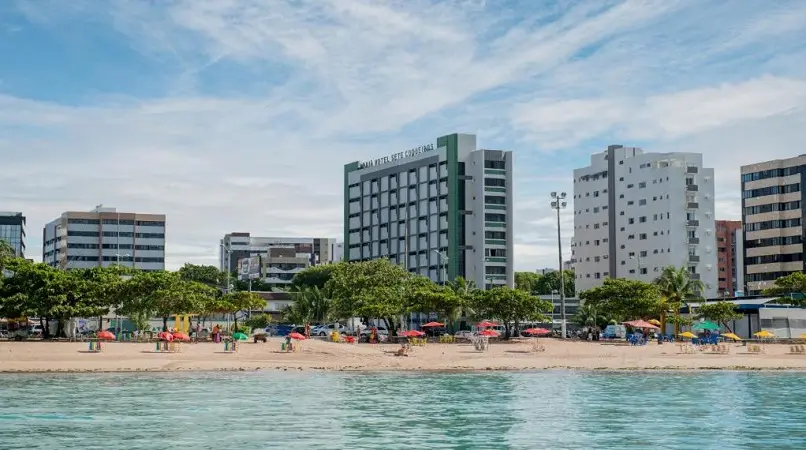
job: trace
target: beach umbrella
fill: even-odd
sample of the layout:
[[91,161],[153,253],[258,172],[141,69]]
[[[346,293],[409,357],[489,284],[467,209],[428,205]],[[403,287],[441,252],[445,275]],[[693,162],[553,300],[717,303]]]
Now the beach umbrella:
[[549,334],[552,332],[550,330],[542,328],[530,328],[525,330],[522,332],[532,335],[544,335]]
[[437,322],[433,321],[435,322],[430,322],[423,325],[422,326],[423,328],[434,327],[440,327],[444,326],[444,323]]
[[241,341],[246,341],[248,338],[245,334],[240,332],[237,332],[232,335],[233,339]]
[[713,322],[707,321],[703,321],[701,322],[697,322],[691,327],[695,330],[710,330],[712,331],[720,329],[719,325]]
[[774,338],[775,336],[774,334],[766,330],[762,330],[762,331],[755,333],[754,332],[754,336],[761,338]]
[[486,321],[486,320],[481,322],[476,325],[479,328],[484,328],[493,327],[498,325],[498,323],[494,322]]
[[181,332],[177,332],[172,335],[174,340],[186,341],[190,341],[190,337],[187,335]]
[[399,334],[399,336],[404,337],[420,337],[425,335],[426,334],[422,332],[417,330],[411,330],[407,331],[404,331]]
[[624,322],[624,324],[630,326],[634,328],[649,329],[654,329],[659,328],[653,324],[643,320],[638,319],[640,320],[628,321],[630,322]]
[[171,333],[167,332],[161,332],[158,334],[158,338],[161,340],[167,341],[171,341],[173,340],[173,336]]
[[806,333],[804,333],[799,336],[802,339],[806,339]]
[[489,337],[496,337],[500,335],[500,333],[498,331],[489,329],[491,330],[484,330],[479,333],[479,335]]
[[678,335],[683,338],[690,339],[697,338],[697,335],[694,334],[688,331],[685,332]]
[[737,335],[733,333],[725,333],[721,335],[721,336],[725,338],[731,339],[735,341],[740,341],[743,339]]
[[648,322],[659,327],[661,326],[661,322],[659,320],[655,319],[652,319],[648,321]]
[[289,336],[290,338],[296,340],[305,340],[306,338],[305,336],[297,332],[293,332],[289,334]]
[[108,331],[102,331],[97,334],[97,338],[103,340],[115,340],[115,335],[112,333]]

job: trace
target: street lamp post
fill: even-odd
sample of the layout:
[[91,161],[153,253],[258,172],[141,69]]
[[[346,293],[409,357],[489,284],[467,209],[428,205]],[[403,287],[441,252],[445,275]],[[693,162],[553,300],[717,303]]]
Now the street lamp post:
[[561,234],[560,217],[560,210],[565,208],[568,204],[565,200],[567,196],[565,192],[551,192],[551,204],[552,209],[556,210],[557,218],[558,268],[560,275],[560,285],[559,289],[561,306],[561,327],[562,339],[566,339],[566,313],[564,281]]
[[442,252],[435,249],[432,251],[440,256],[441,264],[442,268],[441,273],[441,280],[443,285],[447,285],[447,265],[450,259]]
[[[115,334],[117,335],[123,331],[122,328],[120,317],[116,308],[116,324],[115,328],[116,332]],[[120,264],[120,260],[121,256],[126,257],[131,257],[130,253],[122,255],[118,252],[115,256],[116,256],[116,264],[119,268]],[[133,259],[132,261],[132,267],[134,267]],[[119,242],[117,245],[119,250]],[[118,232],[119,235],[119,229]],[[119,223],[119,218],[118,221]]]

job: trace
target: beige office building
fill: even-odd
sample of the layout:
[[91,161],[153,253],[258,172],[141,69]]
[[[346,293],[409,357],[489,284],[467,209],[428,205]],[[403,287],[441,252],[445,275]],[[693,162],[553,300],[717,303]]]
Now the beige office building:
[[742,203],[742,215],[744,226],[744,254],[745,278],[748,294],[755,294],[771,286],[777,278],[796,272],[804,272],[803,256],[804,210],[802,206],[802,190],[806,180],[806,154],[794,158],[770,161],[741,167]]

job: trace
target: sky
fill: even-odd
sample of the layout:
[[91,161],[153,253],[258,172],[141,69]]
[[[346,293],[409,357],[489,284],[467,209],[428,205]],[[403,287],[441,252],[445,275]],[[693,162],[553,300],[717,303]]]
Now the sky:
[[[572,192],[572,169],[589,165],[590,155],[616,143],[650,150],[703,152],[706,167],[715,167],[717,219],[740,219],[739,167],[744,164],[806,153],[806,2],[798,0],[527,1],[523,0],[1,0],[0,5],[0,211],[22,211],[28,218],[28,257],[41,258],[41,228],[65,211],[87,211],[100,204],[127,212],[167,213],[166,267],[173,270],[186,262],[217,265],[217,242],[226,232],[247,231],[260,236],[343,237],[343,164],[398,152],[455,132],[477,133],[479,147],[513,150],[515,158],[515,269],[526,270],[557,266],[556,219],[549,206],[551,191]],[[569,258],[573,219],[571,206],[561,215],[565,259]]]

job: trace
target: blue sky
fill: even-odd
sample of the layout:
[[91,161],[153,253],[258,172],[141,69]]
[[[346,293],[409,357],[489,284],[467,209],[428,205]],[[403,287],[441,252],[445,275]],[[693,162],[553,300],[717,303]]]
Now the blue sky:
[[[806,153],[806,2],[777,0],[537,1],[503,0],[125,0],[101,2],[90,0],[5,0],[0,9],[0,210],[24,211],[29,221],[29,253],[38,257],[41,225],[67,210],[88,210],[100,203],[125,210],[169,214],[168,267],[176,268],[186,261],[215,264],[217,240],[228,231],[250,231],[258,235],[341,236],[343,163],[394,153],[453,132],[477,133],[481,147],[514,150],[516,157],[516,269],[527,270],[556,265],[556,247],[548,195],[551,190],[572,190],[572,168],[588,165],[589,155],[613,143],[642,146],[646,151],[697,151],[716,172],[717,218],[739,218],[739,165]],[[570,211],[562,216],[567,255],[572,223]]]

